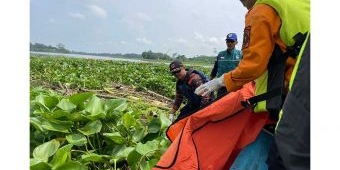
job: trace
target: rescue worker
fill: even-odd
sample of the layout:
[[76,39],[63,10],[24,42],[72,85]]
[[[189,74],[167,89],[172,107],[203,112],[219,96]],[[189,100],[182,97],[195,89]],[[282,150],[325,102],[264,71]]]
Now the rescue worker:
[[[273,146],[268,156],[268,168],[277,170],[284,169],[310,169],[309,126],[309,81],[309,48],[305,52],[304,48],[310,47],[306,44],[310,29],[310,0],[304,0],[297,1],[293,0],[241,0],[241,3],[249,10],[246,15],[243,41],[242,48],[243,57],[239,64],[235,69],[224,74],[220,77],[208,82],[196,89],[195,93],[204,96],[225,86],[228,92],[236,91],[241,88],[245,84],[251,81],[255,81],[256,88],[255,93],[255,97],[243,103],[246,106],[254,107],[254,113],[264,111],[269,112],[271,119],[276,120],[283,104],[282,120],[278,124],[275,132]],[[288,89],[288,85],[294,68],[294,73],[293,75],[299,76],[298,82],[296,86],[291,85],[291,91],[285,101]],[[296,58],[301,59],[305,58],[304,62],[303,71],[298,75],[295,67]],[[295,88],[295,95],[292,93]],[[304,78],[308,81],[303,82]],[[301,58],[302,53],[305,55]]]
[[[234,47],[238,44],[237,37],[238,36],[234,33],[229,33],[226,37],[225,42],[226,40],[227,49],[218,53],[215,61],[214,66],[211,72],[210,77],[211,80],[215,78],[215,77],[219,77],[223,75],[223,74],[232,70],[237,66],[239,62],[242,57],[242,52]],[[224,86],[217,91],[217,97],[218,97],[226,93],[226,90]]]
[[202,72],[196,70],[186,69],[180,60],[176,60],[171,62],[169,66],[171,74],[175,76],[177,80],[176,85],[176,93],[174,103],[172,108],[169,114],[169,120],[174,121],[174,117],[175,112],[179,109],[185,97],[189,102],[181,109],[179,114],[177,118],[181,118],[186,116],[198,110],[202,107],[206,105],[214,99],[213,93],[204,97],[195,94],[194,91],[197,87],[203,84],[209,80]]

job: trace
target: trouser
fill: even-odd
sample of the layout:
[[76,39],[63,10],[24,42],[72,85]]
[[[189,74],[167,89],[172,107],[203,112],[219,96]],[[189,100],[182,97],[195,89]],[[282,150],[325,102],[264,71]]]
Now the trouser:
[[192,104],[189,103],[186,105],[181,109],[180,108],[180,112],[177,118],[178,119],[180,119],[189,115],[190,115],[199,109],[199,105],[197,106],[196,106]]

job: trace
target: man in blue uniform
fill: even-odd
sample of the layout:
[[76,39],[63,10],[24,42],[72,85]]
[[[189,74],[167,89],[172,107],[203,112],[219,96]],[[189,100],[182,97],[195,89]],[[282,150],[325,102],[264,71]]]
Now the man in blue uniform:
[[[216,58],[215,63],[210,75],[210,78],[213,79],[216,77],[219,77],[228,72],[234,69],[238,64],[242,57],[242,51],[236,49],[235,47],[238,43],[237,39],[237,35],[234,33],[229,33],[227,36],[225,42],[226,40],[227,49],[223,51],[219,52],[218,56]],[[224,86],[222,88],[218,90],[217,95],[217,96],[221,96],[227,92]]]

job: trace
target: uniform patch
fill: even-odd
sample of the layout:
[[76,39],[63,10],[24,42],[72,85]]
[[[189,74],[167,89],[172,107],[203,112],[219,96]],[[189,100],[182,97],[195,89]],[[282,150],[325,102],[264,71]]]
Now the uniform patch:
[[245,28],[244,31],[243,40],[242,49],[244,49],[248,47],[250,42],[250,34],[251,26],[249,26]]

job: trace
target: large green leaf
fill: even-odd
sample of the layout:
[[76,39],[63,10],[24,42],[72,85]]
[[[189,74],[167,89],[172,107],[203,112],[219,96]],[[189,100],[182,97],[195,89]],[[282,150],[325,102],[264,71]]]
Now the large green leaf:
[[123,123],[126,128],[129,129],[130,127],[135,125],[136,121],[132,115],[128,113],[125,113],[122,118]]
[[76,105],[71,102],[67,99],[62,99],[58,104],[57,106],[61,109],[65,111],[70,112],[77,107],[76,106]]
[[100,132],[102,125],[101,121],[99,120],[95,120],[97,121],[90,122],[83,127],[84,128],[76,129],[80,132],[85,135],[90,135]]
[[71,148],[74,146],[71,144],[69,144],[64,146],[60,148],[59,148],[55,155],[54,155],[52,160],[51,163],[53,166],[53,168],[55,168],[65,163],[66,162],[71,160]]
[[135,142],[140,142],[146,134],[145,135],[146,129],[145,127],[138,127],[140,128],[136,128],[133,132],[132,130],[132,137]]
[[59,99],[54,96],[48,96],[41,94],[39,95],[35,98],[36,102],[40,104],[40,105],[44,107],[48,110],[50,110],[55,107],[58,102],[60,102],[57,100]]
[[150,170],[151,169],[157,164],[158,160],[156,159],[152,159],[148,161],[145,161],[141,162],[140,166],[141,170]]
[[109,138],[114,142],[118,144],[124,144],[126,141],[126,139],[122,137],[120,133],[119,132],[116,132],[112,133],[104,133],[103,135]]
[[160,143],[156,140],[152,141],[149,141],[144,144],[139,142],[138,144],[137,142],[136,151],[142,155],[145,155],[154,151],[158,149],[158,143]]
[[119,111],[121,112],[126,110],[127,106],[127,104],[126,99],[112,99],[108,100],[105,104],[106,111],[107,109],[110,112],[115,111]]
[[41,161],[38,159],[33,158],[31,159],[30,160],[30,170],[51,170],[51,165],[48,164],[48,163]]
[[57,140],[53,139],[53,140],[46,142],[36,147],[33,151],[33,157],[44,162],[47,162],[49,157],[53,155],[57,150],[59,148],[60,144]]
[[66,138],[67,141],[72,144],[79,146],[81,146],[87,143],[87,140],[85,136],[81,134],[70,134],[72,135],[67,135]]
[[72,161],[68,161],[70,162],[67,162],[64,164],[56,168],[55,170],[87,170],[87,168],[79,162]]
[[38,118],[34,117],[30,117],[30,124],[31,124],[38,130],[42,132],[44,132],[45,131],[42,126],[41,124],[42,124],[40,120]]
[[69,97],[69,101],[78,106],[79,105],[81,104],[94,95],[94,93],[92,92],[84,92],[82,93],[78,93],[73,95]]
[[129,165],[132,170],[136,170],[138,169],[137,166],[140,161],[140,160],[142,156],[142,155],[137,152],[136,150],[132,150],[129,154],[127,158],[128,165]]
[[161,124],[161,130],[165,130],[170,126],[171,122],[168,117],[165,113],[161,113],[160,112],[159,117]]
[[72,127],[72,122],[68,121],[60,121],[54,120],[56,121],[50,121],[46,120],[42,122],[42,127],[47,130],[61,132],[65,133],[69,133],[69,130],[68,129]]
[[95,96],[92,96],[92,97],[85,108],[86,111],[91,114],[95,114],[104,113],[104,106],[103,101],[99,98]]
[[90,154],[82,155],[81,158],[83,162],[103,162],[107,161],[110,157],[111,156],[105,155],[100,155],[93,153],[88,153]]
[[69,120],[75,122],[84,121],[89,119],[85,116],[86,112],[83,110],[79,112],[74,112],[69,114],[68,117]]
[[148,133],[158,133],[161,129],[161,123],[159,119],[157,118],[153,118],[148,125]]
[[131,151],[132,151],[136,148],[132,147],[125,147],[123,144],[123,148],[122,148],[117,152],[115,153],[114,157],[118,163],[120,160],[126,160]]

